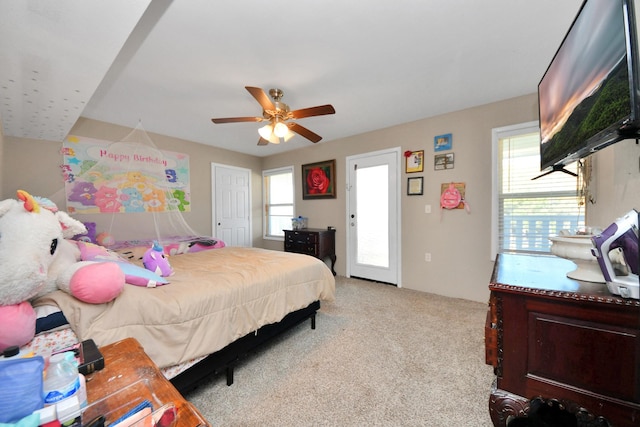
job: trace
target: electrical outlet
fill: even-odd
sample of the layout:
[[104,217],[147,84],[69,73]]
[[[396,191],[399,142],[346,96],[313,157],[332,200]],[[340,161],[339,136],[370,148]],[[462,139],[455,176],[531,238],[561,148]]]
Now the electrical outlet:
[[425,261],[427,262],[431,262],[431,253],[427,253],[429,252],[425,253]]

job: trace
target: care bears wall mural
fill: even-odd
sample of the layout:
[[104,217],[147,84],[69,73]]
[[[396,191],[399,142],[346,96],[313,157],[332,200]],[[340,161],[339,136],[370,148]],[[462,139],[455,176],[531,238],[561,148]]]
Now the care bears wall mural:
[[76,136],[68,136],[62,146],[63,162],[62,166],[67,203],[67,211],[72,214],[103,213],[162,212],[177,210],[184,212],[190,211],[189,156],[185,154],[163,150],[143,144],[124,142],[112,142]]

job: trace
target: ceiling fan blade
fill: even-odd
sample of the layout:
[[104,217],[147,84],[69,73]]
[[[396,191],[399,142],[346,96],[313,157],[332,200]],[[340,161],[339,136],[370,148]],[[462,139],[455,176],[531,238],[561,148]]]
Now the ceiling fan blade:
[[262,106],[263,110],[276,110],[274,105],[263,89],[255,87],[246,86],[245,88],[258,102]]
[[290,114],[293,118],[297,119],[314,116],[326,115],[331,114],[335,114],[335,110],[333,106],[329,104],[325,105],[307,108],[295,110],[290,112]]
[[322,138],[321,136],[298,124],[293,122],[287,123],[290,130],[306,138],[314,143],[319,142]]
[[259,146],[268,145],[269,141],[261,137],[260,137],[258,142],[257,145]]
[[213,123],[220,124],[226,123],[247,122],[259,122],[265,120],[261,117],[236,117],[232,118],[213,118],[211,119]]

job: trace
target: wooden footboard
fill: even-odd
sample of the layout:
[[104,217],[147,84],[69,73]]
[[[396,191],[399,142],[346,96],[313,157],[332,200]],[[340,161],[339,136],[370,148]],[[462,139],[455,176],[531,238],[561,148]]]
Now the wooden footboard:
[[208,356],[188,369],[169,380],[182,394],[196,387],[199,382],[209,376],[225,372],[228,386],[233,384],[234,367],[240,359],[259,346],[308,319],[311,319],[311,329],[315,329],[315,316],[320,307],[320,302],[316,301],[304,308],[290,313],[277,323],[266,325],[257,330],[233,342],[222,349]]

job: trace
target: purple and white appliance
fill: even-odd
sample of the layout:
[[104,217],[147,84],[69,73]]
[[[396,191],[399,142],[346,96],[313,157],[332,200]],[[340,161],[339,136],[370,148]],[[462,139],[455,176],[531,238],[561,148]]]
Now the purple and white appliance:
[[[609,226],[600,234],[592,237],[593,246],[592,253],[597,259],[608,288],[611,293],[627,298],[640,299],[640,286],[638,272],[638,268],[640,261],[638,247],[638,214],[637,210],[632,210]],[[624,260],[624,264],[612,262],[612,250],[618,253],[613,254],[613,258],[621,254],[618,258]]]

